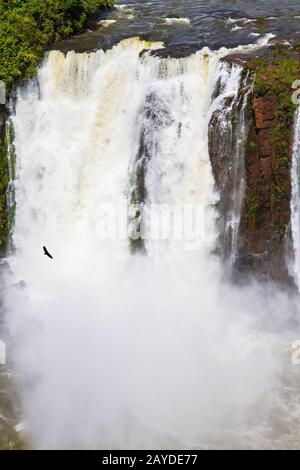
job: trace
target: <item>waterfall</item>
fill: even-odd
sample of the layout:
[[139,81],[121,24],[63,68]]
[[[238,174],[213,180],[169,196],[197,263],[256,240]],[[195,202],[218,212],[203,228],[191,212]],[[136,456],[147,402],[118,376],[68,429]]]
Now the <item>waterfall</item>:
[[8,172],[9,182],[7,188],[7,192],[6,197],[9,223],[8,226],[8,232],[7,251],[11,252],[13,248],[12,243],[12,238],[14,227],[15,203],[14,181],[15,179],[15,155],[13,141],[13,125],[10,119],[7,119],[6,126],[6,151],[8,168]]
[[[216,237],[215,222],[215,208],[216,196],[208,151],[207,129],[211,110],[211,95],[217,71],[216,57],[210,56],[204,51],[188,58],[176,60],[151,58],[148,63],[155,66],[154,79],[148,84],[138,120],[141,124],[138,130],[139,145],[132,172],[140,178],[133,187],[135,202],[143,203],[143,226],[146,240],[145,247],[149,256],[166,254],[166,250],[180,250],[180,241],[172,239],[171,233],[164,234],[165,244],[151,235],[151,224],[149,217],[152,208],[152,219],[161,217],[162,228],[168,226],[169,219],[175,215],[176,210],[181,211],[180,205],[201,206],[205,214],[205,223],[206,245],[212,247]],[[185,225],[185,233],[193,233],[192,218]],[[196,233],[200,246],[202,238],[201,233]],[[166,209],[164,214],[162,208]]]
[[[12,338],[15,369],[20,379],[22,407],[30,441],[35,448],[184,448],[216,446],[221,442],[223,447],[241,446],[252,437],[252,445],[257,447],[257,436],[268,441],[272,424],[267,420],[253,429],[252,413],[264,410],[267,403],[277,403],[278,372],[282,364],[273,351],[276,340],[270,332],[263,332],[260,323],[270,308],[255,288],[245,289],[241,295],[237,289],[224,283],[215,247],[219,236],[217,203],[222,195],[216,185],[209,154],[209,125],[216,110],[226,119],[223,103],[233,103],[243,113],[248,91],[238,107],[241,76],[240,66],[227,67],[221,59],[227,50],[212,52],[205,48],[189,57],[180,59],[161,59],[143,51],[162,47],[161,43],[150,43],[132,37],[109,50],[85,54],[50,52],[38,72],[37,78],[19,89],[12,120],[15,132],[16,176],[15,183],[16,217],[13,236],[14,250],[7,259],[5,303],[7,326]],[[281,314],[285,300],[281,297],[271,308],[272,329]],[[227,221],[237,234],[240,198]],[[244,136],[246,125],[243,117],[238,126],[238,136]],[[153,220],[158,223],[160,234],[151,237]],[[52,261],[41,253],[44,244],[54,257]],[[240,175],[241,153],[234,164],[234,171]],[[137,242],[133,234],[142,229],[145,237]],[[184,227],[173,222],[185,214]],[[169,236],[170,220],[178,236]],[[235,188],[239,196],[243,189],[243,180]],[[237,235],[232,236],[233,253]],[[235,146],[239,150],[242,142],[237,139]]]
[[[114,254],[127,262],[129,256],[127,239],[104,242],[98,234],[105,230],[104,224],[117,225],[116,215],[112,209],[109,222],[102,212],[104,204],[116,207],[122,201],[129,201],[145,205],[143,215],[157,205],[157,213],[163,205],[170,206],[172,214],[180,205],[201,206],[204,214],[204,228],[199,226],[200,233],[195,233],[206,252],[213,249],[217,235],[215,224],[216,212],[214,207],[217,199],[208,151],[208,124],[215,105],[212,95],[221,72],[218,55],[204,50],[186,59],[161,59],[147,55],[140,59],[138,54],[147,47],[161,46],[132,39],[124,41],[111,51],[77,55],[71,52],[66,57],[60,52],[51,52],[35,83],[20,91],[14,122],[16,133],[15,147],[18,155],[17,216],[14,239],[21,256],[30,257],[32,263],[40,264],[40,252],[35,248],[45,245],[50,246],[56,255],[57,262],[73,264],[73,252],[82,253],[92,249],[105,255],[107,244],[114,244]],[[166,244],[150,237],[151,226],[144,221],[146,251],[151,257],[158,247],[166,253]],[[226,75],[230,82],[222,95],[224,99],[233,93],[237,96],[239,72],[234,69]],[[175,241],[166,243],[178,251],[180,244],[185,251],[185,244]],[[185,232],[192,233],[194,221],[190,218],[190,227],[185,227]],[[32,179],[30,193],[28,187],[27,174]]]
[[295,282],[298,288],[300,288],[300,216],[299,218],[300,210],[300,175],[299,173],[300,169],[299,165],[300,159],[300,113],[298,108],[295,118],[294,131],[294,136],[293,153],[291,175],[292,188],[291,207],[291,219],[292,233],[294,253],[294,259],[293,274]]
[[252,88],[252,80],[249,73],[243,78],[243,68],[238,65],[224,63],[215,91],[216,95],[215,106],[209,128],[209,137],[210,153],[214,166],[216,181],[218,188],[222,195],[220,203],[220,250],[223,258],[230,267],[234,265],[238,252],[238,238],[241,214],[245,191],[245,145],[249,128],[246,115],[249,98]]

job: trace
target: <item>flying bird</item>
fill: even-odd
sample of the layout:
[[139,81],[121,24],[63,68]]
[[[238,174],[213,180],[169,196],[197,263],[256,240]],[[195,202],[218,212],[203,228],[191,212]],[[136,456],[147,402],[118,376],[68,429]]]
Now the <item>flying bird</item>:
[[50,259],[53,259],[52,255],[48,252],[47,248],[45,246],[43,247],[44,253],[44,255],[48,256]]

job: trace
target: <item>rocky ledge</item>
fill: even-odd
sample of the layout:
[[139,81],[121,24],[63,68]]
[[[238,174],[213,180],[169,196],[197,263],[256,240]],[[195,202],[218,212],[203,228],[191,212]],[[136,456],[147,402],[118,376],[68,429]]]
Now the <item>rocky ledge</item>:
[[[237,276],[251,273],[263,279],[270,279],[277,282],[292,285],[293,283],[289,275],[287,258],[291,255],[291,211],[290,207],[291,193],[291,172],[294,118],[297,106],[292,102],[293,82],[300,79],[300,46],[295,45],[291,47],[283,46],[276,46],[259,53],[257,57],[229,56],[224,60],[242,65],[244,69],[244,76],[251,75],[254,81],[253,91],[249,97],[247,117],[249,130],[245,145],[244,165],[245,188],[235,267]],[[216,154],[215,147],[211,145],[211,158],[217,182],[219,177],[221,155]]]
[[7,190],[9,177],[8,174],[7,151],[6,150],[6,115],[7,113],[5,105],[0,105],[0,256],[5,252],[7,229],[8,218],[7,207]]

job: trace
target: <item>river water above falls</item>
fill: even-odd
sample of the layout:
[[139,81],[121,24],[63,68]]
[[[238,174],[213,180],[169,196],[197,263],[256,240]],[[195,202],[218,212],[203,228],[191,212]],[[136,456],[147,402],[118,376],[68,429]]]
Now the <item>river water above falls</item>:
[[[300,39],[300,5],[298,0],[222,0],[155,0],[151,1],[143,0],[136,1],[118,0],[115,8],[100,19],[97,28],[93,31],[59,44],[60,48],[65,51],[71,48],[79,52],[96,48],[108,48],[125,38],[133,36],[139,36],[145,39],[155,41],[163,41],[170,46],[184,45],[187,49],[195,47],[200,48],[207,46],[214,49],[224,46],[231,47],[251,43],[265,33],[272,33],[279,39],[295,40]],[[259,17],[267,19],[262,26],[257,20]]]
[[[236,2],[205,2],[141,2],[130,5],[120,1],[95,31],[61,44],[59,49],[98,49],[90,54],[50,52],[39,70],[38,77],[18,90],[16,103],[11,118],[15,133],[16,173],[15,189],[16,211],[12,251],[6,259],[4,301],[9,342],[20,393],[21,409],[28,445],[40,448],[300,448],[300,369],[291,360],[291,344],[299,335],[299,298],[272,286],[262,286],[255,282],[243,287],[233,286],[226,277],[216,250],[219,235],[217,203],[220,196],[216,190],[208,150],[208,128],[212,114],[219,109],[226,117],[226,103],[237,101],[242,77],[242,68],[221,61],[228,51],[213,46],[237,47],[247,42],[252,50],[267,42],[270,36],[251,36],[247,28],[231,31],[237,24],[246,25],[245,18],[269,12],[274,3],[274,14],[281,23],[284,2],[270,2],[264,11],[263,2],[242,2],[242,10]],[[187,220],[187,231],[195,238],[152,240],[146,223],[146,239],[142,250],[134,250],[130,232],[103,241],[104,226],[108,221],[114,228],[120,221],[112,210],[125,203],[142,203],[145,207],[199,205],[203,209],[200,227]],[[171,43],[200,44],[198,52],[184,59],[163,59],[141,52],[162,46],[153,40]],[[284,13],[297,30],[295,17],[300,10],[292,1]],[[285,29],[272,19],[267,32],[285,35]],[[122,40],[113,49],[106,49],[125,37],[147,34],[151,42],[134,38]],[[54,257],[51,261],[41,253],[45,243]],[[130,220],[125,213],[125,224],[137,224],[137,215]],[[163,212],[161,220],[164,226],[167,219]]]

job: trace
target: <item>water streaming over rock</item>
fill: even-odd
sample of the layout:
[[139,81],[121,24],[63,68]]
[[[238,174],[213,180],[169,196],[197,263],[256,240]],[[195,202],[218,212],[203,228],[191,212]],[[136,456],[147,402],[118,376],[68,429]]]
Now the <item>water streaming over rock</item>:
[[294,134],[293,156],[291,173],[292,187],[291,210],[291,220],[293,244],[294,251],[293,274],[295,282],[299,290],[300,287],[300,179],[300,131],[300,111],[298,110],[295,117]]
[[220,77],[215,90],[216,98],[212,117],[209,128],[209,149],[217,185],[221,194],[219,206],[220,214],[219,226],[220,250],[225,263],[233,268],[239,249],[238,239],[242,207],[245,193],[245,145],[248,133],[247,107],[252,87],[252,79],[249,73],[243,77],[243,70],[241,66],[224,63],[222,66],[224,70]]
[[[164,59],[141,53],[144,49],[159,48],[161,44],[131,39],[122,42],[111,50],[85,54],[51,52],[39,71],[37,79],[19,89],[13,121],[15,131],[16,167],[16,219],[13,239],[16,252],[7,259],[5,302],[8,328],[11,333],[16,371],[20,376],[21,397],[29,442],[37,448],[71,448],[270,447],[274,441],[279,417],[284,424],[291,419],[288,412],[281,414],[286,398],[280,391],[280,378],[289,336],[281,324],[282,310],[293,313],[285,294],[272,292],[275,304],[257,285],[241,290],[222,282],[220,259],[213,253],[219,236],[217,202],[220,196],[215,184],[209,154],[209,124],[215,111],[220,110],[225,119],[224,103],[238,103],[242,70],[237,66],[226,66],[221,60],[227,50],[212,52],[206,48],[185,59]],[[148,214],[153,206],[155,219],[163,206],[171,209],[171,217],[184,206],[202,208],[200,225],[187,216],[185,229],[194,236],[151,238]],[[140,227],[143,222],[146,238],[133,250],[132,230]],[[227,222],[237,226],[239,199]],[[160,225],[166,227],[170,219],[170,212],[162,210]],[[43,244],[53,253],[54,261],[42,255]],[[129,203],[140,204],[140,212],[128,213]],[[245,135],[245,120],[241,117],[238,136]],[[239,172],[243,157],[240,153],[233,170]],[[279,324],[282,330],[280,340],[274,332]],[[240,105],[242,116],[247,93]],[[238,195],[244,189],[237,184]],[[234,148],[241,149],[238,139]],[[218,83],[223,84],[217,94]]]
[[9,183],[7,187],[7,193],[6,197],[7,201],[7,208],[9,216],[9,222],[7,238],[7,252],[11,252],[13,248],[12,238],[14,227],[15,203],[15,193],[14,189],[15,171],[15,154],[13,142],[13,124],[9,118],[6,123],[6,139],[7,157],[8,169]]

